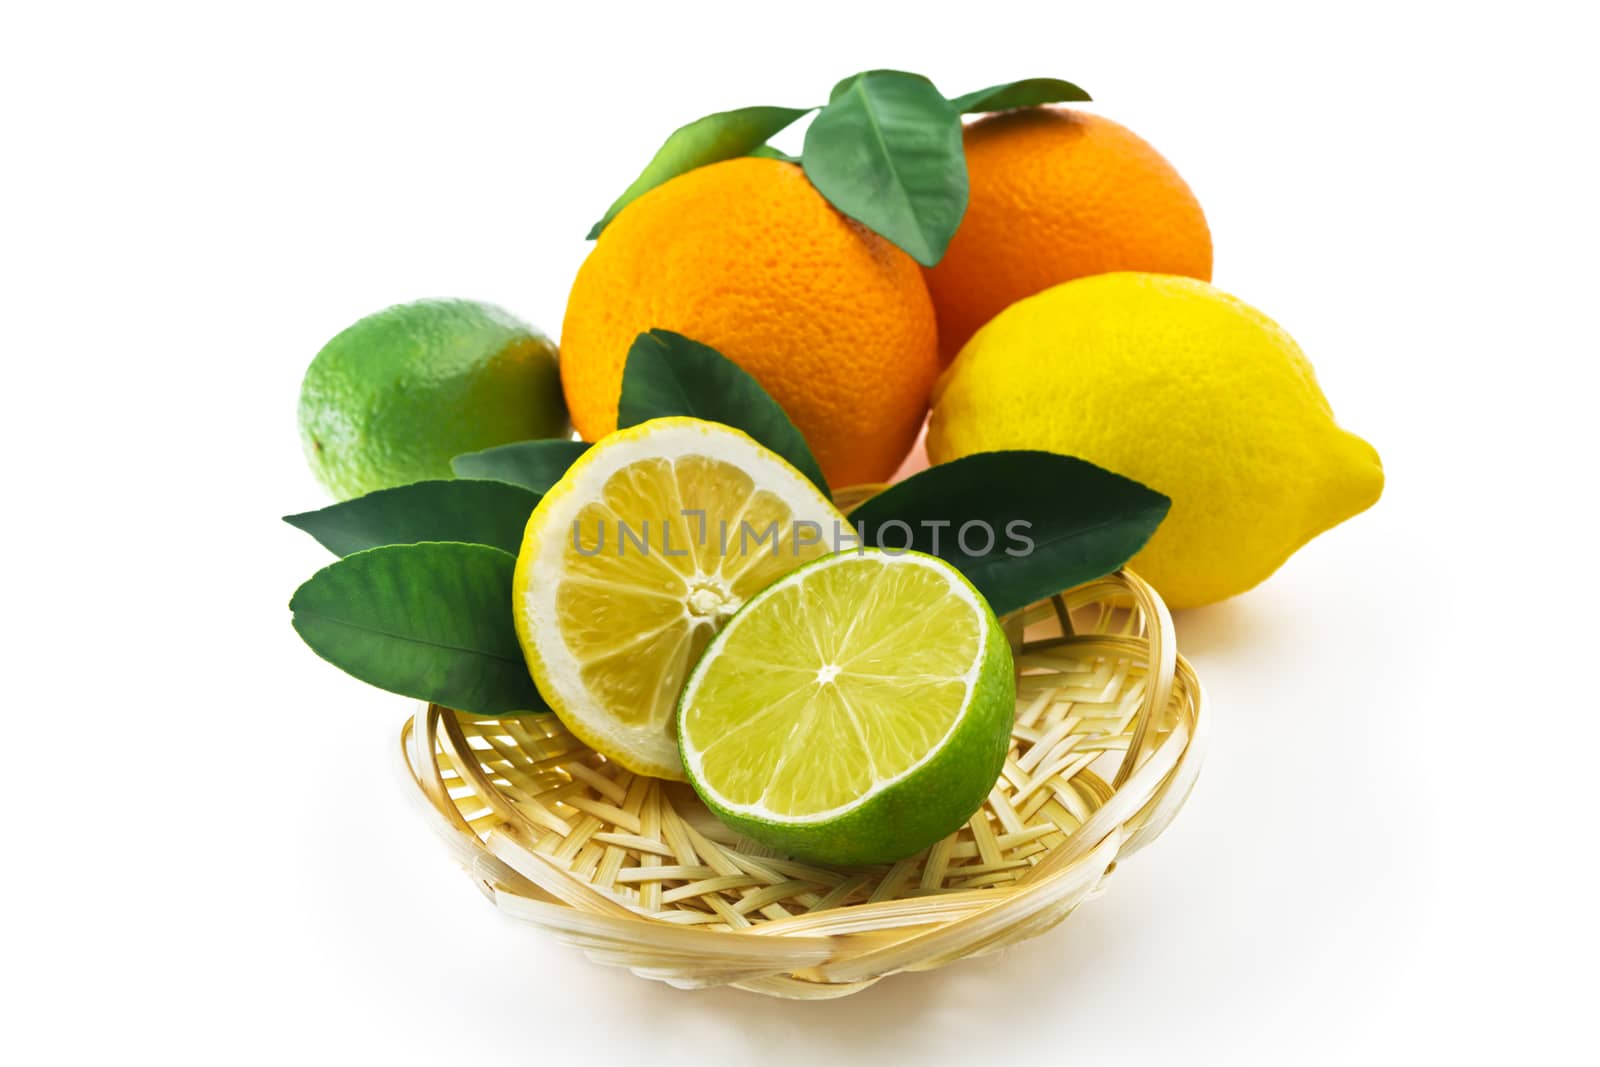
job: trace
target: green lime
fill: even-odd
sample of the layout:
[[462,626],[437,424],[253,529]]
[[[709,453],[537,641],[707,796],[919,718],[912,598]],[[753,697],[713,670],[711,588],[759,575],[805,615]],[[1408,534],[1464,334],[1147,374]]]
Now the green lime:
[[323,346],[304,375],[299,405],[299,423],[305,455],[319,481],[339,500],[420,480],[452,477],[452,457],[523,439],[564,436],[570,431],[559,378],[556,346],[542,334],[495,306],[470,301],[434,299],[394,306],[358,321]]
[[993,612],[977,590],[952,566],[929,555],[868,550],[843,552],[809,563],[767,587],[737,613],[707,647],[680,696],[677,725],[680,751],[688,779],[705,803],[731,828],[793,857],[840,865],[889,862],[913,854],[959,828],[979,808],[1002,770],[1014,715],[1015,682],[1011,652]]

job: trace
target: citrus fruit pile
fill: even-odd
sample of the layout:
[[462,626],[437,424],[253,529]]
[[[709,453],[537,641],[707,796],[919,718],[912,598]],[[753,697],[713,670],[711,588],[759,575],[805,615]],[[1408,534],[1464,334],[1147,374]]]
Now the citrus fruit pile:
[[[1310,538],[1373,504],[1384,482],[1376,451],[1338,425],[1303,352],[1278,324],[1212,285],[1212,235],[1198,199],[1171,164],[1129,129],[1078,106],[1089,97],[1069,82],[1036,77],[948,97],[920,75],[877,69],[841,81],[820,108],[752,107],[710,115],[677,130],[589,233],[595,243],[570,290],[559,348],[501,310],[467,301],[419,301],[365,318],[327,344],[306,374],[299,417],[312,470],[341,504],[288,518],[342,557],[302,586],[291,603],[296,628],[319,655],[372,684],[479,716],[552,713],[597,753],[639,775],[685,780],[732,829],[785,854],[818,863],[883,864],[923,850],[971,819],[997,780],[1010,744],[1016,669],[999,619],[1130,562],[1177,608],[1209,604],[1259,584]],[[929,468],[887,488],[926,425]],[[771,138],[810,115],[798,157],[772,147]]]

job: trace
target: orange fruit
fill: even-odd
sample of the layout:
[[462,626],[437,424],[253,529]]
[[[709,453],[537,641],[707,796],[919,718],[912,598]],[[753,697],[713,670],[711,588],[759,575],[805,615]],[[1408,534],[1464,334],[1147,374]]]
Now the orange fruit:
[[935,314],[918,264],[892,244],[839,213],[815,190],[797,165],[768,158],[738,158],[695,169],[651,190],[627,206],[603,232],[579,271],[569,298],[561,339],[561,376],[573,424],[591,442],[615,429],[624,361],[635,336],[652,328],[670,329],[715,348],[750,372],[784,409],[806,437],[827,479],[835,487],[887,480],[908,452],[925,417],[938,364]]
[[1070,109],[1036,108],[995,114],[969,125],[963,133],[970,188],[968,209],[943,259],[925,273],[937,313],[942,358],[948,364],[980,326],[1016,301],[1067,281],[1094,274],[1128,271],[1181,275],[1209,282],[1212,268],[1211,234],[1198,201],[1175,169],[1145,141],[1110,119]]

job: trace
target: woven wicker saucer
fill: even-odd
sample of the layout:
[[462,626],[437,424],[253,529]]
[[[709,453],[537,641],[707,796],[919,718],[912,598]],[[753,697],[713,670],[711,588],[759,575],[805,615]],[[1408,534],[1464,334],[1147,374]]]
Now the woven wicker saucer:
[[1001,777],[984,806],[962,830],[914,857],[883,867],[835,870],[782,858],[722,827],[685,785],[635,776],[584,746],[551,715],[486,721],[428,705],[401,732],[407,767],[437,824],[481,889],[505,912],[547,928],[599,961],[682,987],[726,985],[782,998],[829,998],[853,993],[896,971],[931,969],[1045,932],[1098,889],[1117,862],[1155,839],[1181,807],[1198,773],[1206,725],[1200,684],[1176,651],[1170,614],[1147,584],[1123,570],[1008,618],[1020,674],[1013,742]]

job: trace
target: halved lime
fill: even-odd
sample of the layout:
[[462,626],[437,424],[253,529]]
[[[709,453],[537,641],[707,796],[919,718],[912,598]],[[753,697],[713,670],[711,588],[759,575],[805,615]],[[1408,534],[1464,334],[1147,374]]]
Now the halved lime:
[[688,778],[705,803],[735,830],[794,857],[843,865],[889,862],[913,854],[959,828],[983,802],[1003,767],[1014,714],[1015,684],[1011,652],[993,612],[978,591],[951,565],[922,553],[841,552],[805,565],[757,594],[711,641],[684,688],[678,707],[678,743]]

